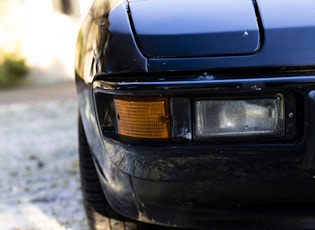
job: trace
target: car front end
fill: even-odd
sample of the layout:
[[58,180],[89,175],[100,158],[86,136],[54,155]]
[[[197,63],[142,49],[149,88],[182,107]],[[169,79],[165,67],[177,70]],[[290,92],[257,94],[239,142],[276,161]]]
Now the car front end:
[[[107,1],[99,0],[94,3],[79,35],[77,54],[76,76],[79,99],[80,113],[87,140],[104,194],[111,208],[123,216],[137,221],[174,227],[206,229],[213,227],[246,227],[255,228],[275,227],[307,228],[314,226],[315,178],[314,158],[315,154],[315,20],[313,10],[315,4],[310,1],[295,2],[247,1],[239,2],[221,1],[207,1],[199,0],[193,5],[175,0],[170,3],[165,0],[137,1]],[[293,17],[298,11],[304,15],[296,21]]]

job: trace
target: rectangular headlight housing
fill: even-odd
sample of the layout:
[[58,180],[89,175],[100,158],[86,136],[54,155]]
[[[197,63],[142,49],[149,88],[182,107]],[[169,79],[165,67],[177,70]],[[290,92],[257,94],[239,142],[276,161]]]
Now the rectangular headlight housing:
[[284,135],[284,102],[282,93],[277,95],[263,98],[241,98],[200,100],[195,101],[194,105],[195,109],[195,138],[198,139],[211,138],[244,137],[257,137],[261,136],[280,137]]

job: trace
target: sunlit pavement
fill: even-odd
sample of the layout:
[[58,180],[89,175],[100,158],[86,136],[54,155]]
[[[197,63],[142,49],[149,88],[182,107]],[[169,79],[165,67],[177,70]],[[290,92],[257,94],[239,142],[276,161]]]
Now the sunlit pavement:
[[78,170],[77,147],[77,104],[71,84],[64,86],[60,86],[58,95],[58,85],[38,88],[32,88],[9,91],[0,91],[0,158],[0,229],[17,229],[21,230],[28,229],[87,229],[81,198]]
[[[21,86],[8,90],[0,90],[0,223],[0,229],[9,230],[65,229],[82,230],[87,229],[81,198],[78,170],[77,147],[77,103],[73,79],[74,49],[78,19],[58,13],[52,9],[52,1],[24,0],[13,0],[11,1],[1,1],[0,16],[0,48],[10,52],[20,52],[26,59],[30,72]],[[92,2],[89,0],[84,0],[84,2]]]

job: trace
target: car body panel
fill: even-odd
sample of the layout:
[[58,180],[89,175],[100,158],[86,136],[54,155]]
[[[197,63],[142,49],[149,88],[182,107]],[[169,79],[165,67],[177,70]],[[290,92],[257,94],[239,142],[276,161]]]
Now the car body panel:
[[139,46],[147,57],[182,57],[235,55],[255,53],[258,49],[260,44],[260,38],[258,24],[256,19],[255,8],[251,0],[241,2],[226,0],[221,1],[211,0],[197,0],[193,2],[177,0],[155,0],[151,1],[130,1],[130,13],[136,36],[139,42]]
[[[78,35],[75,62],[75,70],[77,75],[87,84],[92,82],[95,75],[101,72],[111,73],[135,71],[147,71],[147,60],[140,52],[136,45],[127,13],[125,4],[118,0],[112,0],[108,1],[100,0],[96,0],[92,5],[91,9],[83,19]],[[119,55],[126,52],[129,55]]]
[[298,66],[310,66],[314,65],[315,53],[315,45],[314,41],[315,37],[315,19],[314,14],[315,2],[308,0],[298,1],[300,2],[292,1],[289,2],[283,0],[279,1],[257,1],[258,9],[262,27],[261,31],[262,37],[260,51],[254,55],[233,57],[214,57],[209,58],[205,57],[185,58],[165,58],[161,59],[155,58],[150,58],[148,63],[151,71],[176,70],[209,69],[218,68],[246,68],[269,67],[274,67],[279,66],[283,67]]

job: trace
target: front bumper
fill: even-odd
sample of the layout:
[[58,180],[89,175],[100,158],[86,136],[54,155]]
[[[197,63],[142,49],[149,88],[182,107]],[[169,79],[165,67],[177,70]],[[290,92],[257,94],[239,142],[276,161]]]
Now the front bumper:
[[[140,147],[130,146],[106,140],[106,147],[114,151],[109,153],[111,161],[110,171],[103,163],[101,178],[108,200],[114,209],[122,214],[134,219],[150,223],[180,227],[207,229],[213,227],[227,227],[234,226],[255,228],[278,227],[302,228],[306,223],[310,227],[315,222],[315,212],[312,207],[315,201],[315,170],[301,168],[301,158],[304,150],[301,145],[270,146],[264,150],[256,146],[238,146],[230,147],[218,146],[210,149],[206,146]],[[117,190],[117,185],[124,190]]]
[[[156,78],[150,81],[131,82],[107,78],[101,75],[96,77],[94,84],[95,103],[98,121],[102,133],[100,137],[103,141],[103,151],[94,152],[96,163],[107,199],[116,211],[131,218],[146,222],[172,226],[194,228],[227,227],[245,223],[249,227],[261,227],[265,225],[282,226],[287,222],[290,227],[313,224],[315,220],[315,213],[310,207],[315,201],[314,159],[315,151],[315,90],[315,76],[296,76],[265,78],[227,79],[216,80],[213,76],[202,76],[196,80],[178,79],[172,81]],[[262,141],[257,140],[217,141],[176,141],[131,144],[121,142],[115,134],[115,129],[107,129],[100,119],[114,111],[106,111],[104,104],[109,106],[114,95],[161,95],[165,96],[184,95],[191,97],[198,95],[227,94],[259,94],[265,92],[291,92],[296,100],[297,128],[294,136],[286,139]]]

